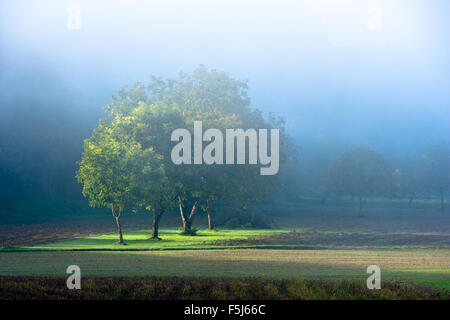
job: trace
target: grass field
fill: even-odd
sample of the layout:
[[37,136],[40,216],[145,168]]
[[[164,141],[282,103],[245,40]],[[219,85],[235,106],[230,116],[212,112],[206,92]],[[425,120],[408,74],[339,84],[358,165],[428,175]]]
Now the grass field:
[[[230,288],[226,298],[233,299],[237,293],[227,279],[239,279],[243,281],[242,286],[256,288],[256,297],[271,297],[268,281],[277,281],[274,297],[285,298],[297,297],[286,291],[292,281],[306,281],[300,292],[307,298],[339,299],[344,298],[446,298],[450,289],[450,235],[447,228],[450,218],[445,214],[437,214],[432,218],[419,212],[405,216],[402,212],[386,213],[370,213],[363,219],[337,212],[324,214],[305,214],[300,218],[287,215],[276,224],[276,228],[268,230],[225,230],[211,231],[200,229],[196,236],[181,236],[175,220],[166,219],[167,225],[160,230],[161,240],[150,240],[150,230],[141,228],[150,222],[150,216],[128,216],[124,232],[125,246],[117,244],[117,234],[113,230],[114,225],[108,220],[85,220],[83,229],[81,220],[73,231],[73,222],[47,225],[43,224],[4,226],[0,239],[5,244],[0,251],[0,279],[4,288],[2,295],[10,298],[12,293],[27,297],[27,287],[36,290],[36,296],[56,297],[58,292],[67,298],[108,297],[115,292],[123,292],[117,297],[130,298],[135,297],[130,288],[144,291],[140,297],[162,298],[167,296],[155,296],[154,289],[147,292],[147,287],[171,285],[174,280],[173,291],[167,297],[184,297],[184,287],[197,287],[204,297],[210,297],[217,286]],[[59,283],[67,277],[66,267],[74,264],[80,266],[83,278],[89,283],[94,293],[85,292],[79,296],[72,296],[50,285]],[[386,290],[378,294],[363,290],[368,276],[366,270],[369,265],[378,265],[381,269],[382,285]],[[197,225],[205,224],[200,218]],[[102,287],[110,293],[100,292]],[[190,277],[197,277],[193,284]],[[192,292],[187,298],[197,295]],[[226,285],[218,280],[225,279]],[[106,229],[109,221],[111,229]]]
[[56,251],[50,252],[8,252],[0,253],[0,276],[64,276],[68,265],[79,265],[84,276],[159,276],[242,277],[262,277],[275,278],[302,277],[312,279],[367,279],[366,268],[370,265],[378,265],[382,271],[382,280],[398,280],[450,290],[450,251],[445,249],[355,250],[295,250],[236,249],[232,250],[200,250],[129,252],[119,251],[81,252]]
[[79,265],[84,275],[91,276],[209,276],[254,277],[258,276],[279,278],[288,277],[329,278],[337,279],[348,278],[367,278],[366,267],[375,264],[381,268],[384,279],[401,280],[408,280],[421,284],[430,284],[450,289],[450,251],[446,249],[349,250],[279,250],[257,249],[231,249],[226,250],[199,250],[130,252],[118,251],[75,252],[62,251],[42,252],[0,252],[0,276],[22,275],[55,275],[64,276],[67,266],[73,264]]
[[[196,236],[181,236],[178,229],[165,229],[160,231],[162,240],[152,240],[148,231],[142,230],[127,233],[125,239],[127,246],[117,244],[117,235],[113,233],[78,238],[30,247],[24,247],[22,252],[9,249],[0,252],[0,276],[25,276],[29,275],[64,276],[67,265],[78,264],[86,276],[173,276],[266,277],[280,278],[293,277],[340,279],[367,278],[366,269],[369,265],[377,265],[382,269],[383,279],[409,281],[418,284],[450,289],[450,248],[437,248],[379,247],[368,248],[346,245],[345,249],[334,247],[317,249],[313,246],[305,250],[292,247],[292,239],[303,240],[303,234],[312,235],[307,231],[289,232],[285,229],[271,230],[222,230],[216,231],[200,230]],[[264,243],[272,243],[274,238],[278,244],[277,249],[264,249]],[[288,239],[287,244],[283,245],[283,239]],[[257,249],[244,249],[251,246]],[[319,235],[313,233],[312,237]]]

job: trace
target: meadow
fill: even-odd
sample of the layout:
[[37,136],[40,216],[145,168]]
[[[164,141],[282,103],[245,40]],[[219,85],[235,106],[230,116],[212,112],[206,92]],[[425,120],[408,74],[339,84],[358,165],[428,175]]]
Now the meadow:
[[[302,295],[306,299],[447,299],[450,288],[450,235],[447,229],[450,219],[447,213],[432,212],[421,210],[386,210],[375,205],[367,209],[367,216],[359,219],[351,210],[318,212],[314,206],[305,209],[301,217],[294,213],[296,208],[286,206],[277,209],[283,213],[274,220],[274,227],[267,229],[228,229],[220,227],[213,231],[205,229],[205,216],[198,216],[196,236],[181,235],[176,215],[168,215],[160,231],[160,240],[151,239],[151,231],[141,227],[150,224],[150,215],[131,215],[124,219],[124,238],[126,245],[119,245],[113,223],[105,217],[80,218],[57,224],[53,221],[29,224],[11,224],[2,226],[0,257],[0,281],[4,289],[0,295],[7,300],[14,291],[17,297],[32,298],[39,296],[55,297],[59,295],[68,299],[87,298],[143,298],[160,299],[221,298],[214,293],[221,287],[225,292],[222,298],[233,299],[237,297],[295,299]],[[55,285],[67,278],[66,267],[74,264],[80,266],[84,282],[91,291],[76,295],[70,294]],[[377,294],[365,287],[367,276],[366,269],[370,265],[377,265],[381,268],[382,290]],[[166,285],[174,289],[157,296],[153,288]],[[243,289],[235,290],[235,286],[254,289],[254,296]],[[301,290],[288,289],[290,283],[297,283]],[[36,295],[27,295],[27,288],[35,290]]]
[[330,250],[291,250],[269,249],[226,249],[222,250],[178,250],[156,251],[88,251],[0,252],[0,276],[64,276],[68,265],[79,265],[84,276],[168,276],[191,277],[195,276],[208,277],[257,277],[280,278],[303,277],[311,279],[358,279],[363,280],[367,278],[366,267],[375,264],[381,268],[383,279],[390,280],[408,281],[421,285],[429,285],[450,290],[450,249],[428,249]]

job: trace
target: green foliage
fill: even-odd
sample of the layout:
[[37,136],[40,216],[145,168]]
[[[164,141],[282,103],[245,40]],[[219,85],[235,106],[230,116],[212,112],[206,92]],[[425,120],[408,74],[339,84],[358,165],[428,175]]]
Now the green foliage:
[[105,206],[111,208],[115,206],[122,211],[130,202],[132,191],[131,178],[133,173],[131,169],[134,167],[133,158],[139,147],[131,141],[122,141],[115,136],[110,128],[103,121],[94,132],[93,136],[89,139],[85,140],[83,156],[80,162],[80,168],[77,174],[78,181],[83,184],[83,195],[89,199],[91,206],[98,207]]
[[268,120],[264,120],[261,112],[251,108],[248,96],[246,82],[234,79],[224,72],[210,70],[201,65],[191,74],[180,73],[176,79],[164,79],[160,77],[152,77],[147,85],[136,83],[129,88],[125,87],[119,90],[113,97],[111,102],[106,108],[117,134],[141,146],[144,150],[151,149],[159,156],[164,168],[165,181],[161,181],[159,191],[151,185],[150,191],[144,184],[145,177],[138,185],[136,199],[138,205],[153,210],[157,207],[168,208],[178,204],[185,230],[191,228],[191,221],[198,208],[214,210],[214,206],[218,202],[234,207],[239,206],[247,206],[250,202],[260,201],[268,197],[278,187],[278,176],[261,176],[259,166],[247,165],[226,166],[222,165],[200,165],[180,166],[172,163],[170,154],[173,146],[170,135],[175,129],[182,128],[192,129],[194,121],[202,121],[204,129],[213,128],[221,130],[236,128],[248,129],[279,128],[281,132],[281,153],[280,162],[283,163],[288,144],[284,134],[284,121],[270,114]]
[[125,208],[140,200],[138,196],[142,193],[150,190],[155,192],[159,191],[159,187],[164,181],[164,170],[161,159],[162,157],[154,152],[152,148],[143,149],[140,144],[116,129],[115,124],[109,125],[102,121],[90,139],[85,140],[83,156],[80,162],[80,168],[77,174],[78,181],[83,184],[83,195],[89,199],[92,207],[106,206],[110,208],[117,207],[121,212]]
[[136,208],[143,205],[148,206],[150,201],[158,200],[163,193],[161,189],[165,184],[165,175],[161,155],[155,153],[151,147],[145,148],[117,125],[121,119],[117,119],[111,123],[102,120],[90,139],[85,140],[84,149],[77,176],[79,182],[83,184],[83,195],[88,198],[91,206],[96,207],[107,207],[111,209],[117,224],[120,244],[123,244],[123,238],[120,217],[126,208]]

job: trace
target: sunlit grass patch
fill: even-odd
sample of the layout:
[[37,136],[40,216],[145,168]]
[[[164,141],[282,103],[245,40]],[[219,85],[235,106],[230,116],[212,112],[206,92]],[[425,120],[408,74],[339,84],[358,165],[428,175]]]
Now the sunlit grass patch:
[[131,231],[124,233],[125,246],[117,243],[117,233],[108,233],[94,236],[82,237],[52,243],[29,247],[23,247],[23,249],[46,250],[156,250],[186,248],[202,248],[213,245],[219,242],[234,240],[242,240],[256,237],[260,237],[279,233],[290,232],[287,229],[267,230],[198,230],[196,236],[186,235],[182,235],[179,229],[174,228],[170,229],[161,229],[159,233],[160,240],[157,241],[151,238],[151,231],[147,230],[141,230]]

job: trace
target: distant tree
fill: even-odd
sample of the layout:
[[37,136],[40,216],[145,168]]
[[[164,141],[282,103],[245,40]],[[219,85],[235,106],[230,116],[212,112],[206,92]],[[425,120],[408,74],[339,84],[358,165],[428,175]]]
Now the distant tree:
[[426,193],[426,181],[425,170],[423,161],[419,158],[406,158],[395,172],[394,176],[396,191],[399,195],[404,196],[409,198],[408,207],[411,207],[414,200],[420,195]]
[[436,146],[432,147],[427,150],[424,155],[424,162],[426,178],[426,186],[429,191],[435,193],[439,194],[440,198],[440,205],[442,210],[444,210],[445,195],[450,188],[450,146],[447,144],[443,144]]
[[357,197],[359,201],[359,215],[363,217],[363,204],[368,196],[381,195],[386,195],[391,191],[393,170],[384,156],[370,149],[360,147],[348,151],[338,158],[329,169],[326,176],[326,189],[328,193],[353,195]]
[[142,180],[148,178],[148,183],[163,179],[163,170],[157,154],[151,149],[142,149],[141,145],[127,136],[123,136],[111,127],[106,121],[102,121],[95,130],[91,138],[85,140],[84,149],[77,173],[78,181],[83,184],[83,195],[88,198],[91,206],[96,207],[106,206],[111,209],[117,225],[120,245],[124,243],[120,218],[126,208],[131,208],[135,205],[136,195],[142,188]]
[[287,147],[289,148],[289,152],[286,152],[286,160],[284,166],[284,170],[280,174],[280,187],[278,196],[284,199],[289,200],[293,199],[297,201],[301,192],[305,191],[306,186],[305,181],[306,176],[304,171],[303,164],[299,147],[296,144],[291,137],[287,137]]

